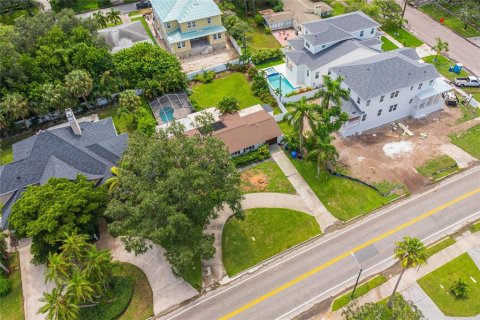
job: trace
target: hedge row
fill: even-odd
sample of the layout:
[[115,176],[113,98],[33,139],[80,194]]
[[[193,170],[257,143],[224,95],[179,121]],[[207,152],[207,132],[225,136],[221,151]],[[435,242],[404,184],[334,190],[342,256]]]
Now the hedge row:
[[268,158],[271,156],[270,153],[269,149],[267,145],[262,145],[262,146],[257,149],[258,150],[251,151],[247,153],[233,158],[234,163],[238,167],[242,167],[247,165],[251,163],[258,162]]

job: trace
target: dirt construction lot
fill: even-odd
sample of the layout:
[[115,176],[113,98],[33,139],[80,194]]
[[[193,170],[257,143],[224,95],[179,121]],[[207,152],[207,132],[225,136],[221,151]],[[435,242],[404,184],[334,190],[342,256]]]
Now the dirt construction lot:
[[[462,117],[461,111],[457,108],[444,107],[443,111],[436,112],[423,119],[404,119],[399,122],[407,126],[414,134],[413,138],[403,134],[403,130],[399,127],[394,131],[392,124],[366,132],[359,136],[351,137],[347,139],[338,136],[335,141],[341,164],[346,166],[352,176],[356,177],[369,182],[376,182],[384,180],[400,182],[408,187],[411,192],[417,192],[429,184],[429,180],[416,172],[415,168],[420,166],[426,161],[443,154],[439,149],[446,150],[445,145],[451,145],[448,135],[461,132],[480,123],[479,118],[458,124],[458,119]],[[460,156],[471,157],[462,151],[458,150]],[[420,134],[425,134],[426,138],[422,138]]]

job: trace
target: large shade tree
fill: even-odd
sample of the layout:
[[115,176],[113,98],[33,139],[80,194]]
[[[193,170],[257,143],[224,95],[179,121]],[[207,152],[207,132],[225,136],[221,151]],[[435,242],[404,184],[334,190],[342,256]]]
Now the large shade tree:
[[93,81],[90,75],[87,71],[83,70],[74,70],[66,75],[65,80],[65,86],[71,95],[76,98],[81,98],[85,102],[87,101],[86,97],[90,95],[93,87]]
[[14,204],[9,220],[9,226],[17,238],[32,237],[31,252],[33,256],[33,262],[37,264],[46,262],[49,253],[58,252],[62,235],[76,232],[92,236],[96,231],[99,216],[105,208],[107,200],[107,194],[105,188],[95,188],[94,182],[87,181],[84,176],[78,176],[76,180],[72,181],[65,178],[52,178],[44,185],[39,186],[35,185],[27,187],[21,198]]
[[140,134],[136,134],[130,137],[128,148],[121,159],[117,185],[112,193],[112,197],[105,214],[110,219],[109,230],[115,236],[122,236],[127,250],[142,253],[147,251],[149,246],[147,240],[160,245],[166,249],[166,256],[177,274],[184,272],[194,265],[198,258],[210,258],[214,255],[213,236],[204,234],[203,230],[211,220],[217,216],[216,212],[226,205],[232,210],[236,217],[243,217],[241,206],[242,195],[239,188],[240,180],[238,173],[223,142],[209,135],[188,137],[183,133],[183,129],[174,123],[168,129],[150,137]]

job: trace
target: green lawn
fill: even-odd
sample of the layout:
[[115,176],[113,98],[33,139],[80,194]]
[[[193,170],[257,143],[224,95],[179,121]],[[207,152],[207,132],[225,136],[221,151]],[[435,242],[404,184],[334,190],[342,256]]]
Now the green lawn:
[[76,13],[80,13],[90,11],[97,10],[97,9],[110,7],[113,5],[109,4],[104,6],[100,6],[98,0],[77,0],[72,7],[72,8]]
[[122,25],[123,23],[121,20],[120,21],[112,22],[108,22],[107,24],[107,28],[115,26]]
[[444,249],[456,243],[455,239],[454,239],[448,235],[447,237],[427,247],[425,253],[428,259],[429,256],[430,257]]
[[332,16],[335,16],[340,15],[345,13],[346,9],[346,8],[342,3],[338,2],[335,3],[330,6],[333,8]]
[[480,221],[475,223],[474,223],[471,228],[471,232],[473,233],[478,232],[480,231]]
[[131,19],[132,22],[136,21],[140,21],[145,29],[146,31],[153,43],[154,44],[156,45],[157,43],[152,33],[150,28],[147,23],[144,17],[142,16],[140,17],[139,17]]
[[467,26],[466,31],[464,28],[465,24],[461,19],[455,16],[450,14],[446,11],[439,7],[432,3],[427,4],[422,6],[417,9],[428,15],[438,22],[439,22],[440,18],[444,17],[444,25],[451,29],[455,32],[462,36],[467,37],[471,37],[480,36],[480,31],[471,26]]
[[[359,285],[355,291],[354,299],[364,295],[373,289],[381,285],[388,280],[382,275],[378,275],[373,278],[365,283]],[[349,303],[352,299],[351,295],[352,291],[350,291],[339,297],[334,300],[332,306],[332,310],[334,311],[338,310]]]
[[320,228],[314,217],[302,212],[285,209],[259,208],[245,211],[246,218],[242,221],[234,218],[228,220],[224,227],[222,237],[222,252],[224,265],[229,276],[232,276],[255,265],[268,258],[321,233]]
[[[134,133],[135,129],[133,121],[133,115],[126,114],[119,116],[118,113],[119,105],[114,105],[97,111],[96,112],[101,120],[112,116],[115,127],[118,133]],[[151,122],[156,124],[155,118],[154,118],[150,108],[146,102],[144,102],[142,110],[139,116],[138,123],[142,123]]]
[[269,61],[262,63],[256,65],[257,69],[262,69],[278,65],[283,64],[285,61],[282,59],[279,59],[275,60]]
[[406,47],[418,47],[424,44],[423,43],[423,42],[412,34],[410,33],[406,30],[402,28],[401,29],[395,28],[384,28],[382,29]]
[[[28,15],[28,12],[25,10],[17,10],[16,12],[10,13],[0,14],[0,24],[10,25],[14,25],[15,21],[15,19],[19,18],[19,17]],[[34,9],[33,12],[34,14],[38,12],[38,9]]]
[[12,145],[17,142],[25,139],[35,134],[35,132],[31,131],[14,136],[16,137],[1,139],[0,144],[0,165],[9,163],[13,161],[13,154]]
[[476,125],[478,126],[473,127],[466,131],[457,135],[450,135],[451,142],[464,150],[472,155],[472,156],[480,159],[480,125]]
[[385,51],[389,51],[394,50],[399,48],[392,42],[387,38],[384,36],[382,36],[381,39],[383,43],[382,46],[382,50]]
[[11,320],[24,320],[23,302],[22,285],[20,269],[19,258],[18,253],[13,253],[10,257],[8,262],[11,270],[13,270],[9,277],[11,281],[11,292],[7,295],[3,297],[0,297],[0,319]]
[[459,74],[454,73],[449,71],[450,66],[454,66],[455,64],[454,62],[445,57],[441,55],[437,56],[437,61],[434,61],[436,56],[435,55],[431,55],[423,58],[425,62],[433,64],[439,73],[449,80],[452,80],[457,77],[464,77],[469,76],[469,73],[463,69],[461,71]]
[[459,107],[462,113],[462,117],[457,120],[457,123],[462,123],[471,120],[475,118],[480,117],[480,108],[474,108],[470,106],[464,106],[463,104],[459,104]]
[[384,205],[398,197],[397,193],[384,198],[375,190],[360,183],[344,178],[331,175],[324,170],[321,171],[319,179],[317,178],[316,171],[316,165],[312,162],[294,159],[291,159],[294,165],[308,184],[328,210],[337,218],[343,221],[347,221],[351,219],[376,209]]
[[266,161],[242,172],[241,177],[242,182],[241,186],[243,193],[267,192],[271,192],[295,194],[296,192],[288,179],[277,164],[272,161]]
[[[443,155],[427,161],[421,166],[416,169],[420,174],[434,181],[437,181],[442,178],[452,173],[456,172],[460,170],[456,164],[455,160],[447,155]],[[446,169],[445,171],[437,172],[444,169]]]
[[[464,317],[471,316],[475,316],[480,314],[480,272],[474,262],[466,252],[446,264],[423,277],[418,282],[422,288],[446,316]],[[451,285],[460,278],[468,283],[470,290],[468,296],[462,299],[456,298],[450,291]],[[471,278],[475,278],[476,284]]]
[[267,48],[273,48],[273,49],[282,47],[272,34],[267,34],[264,26],[257,26],[253,18],[253,17],[246,18],[242,17],[240,18],[244,19],[250,26],[252,31],[246,33],[247,43],[250,47],[254,49]]
[[188,270],[181,275],[183,279],[189,283],[193,287],[199,291],[202,289],[202,274],[201,261],[200,257],[196,257],[194,262],[194,266],[193,266]]
[[284,119],[283,121],[277,123],[279,126],[283,134],[290,132],[290,130],[293,130],[292,126]]
[[239,100],[240,106],[243,109],[258,104],[262,104],[262,101],[254,95],[250,88],[250,85],[246,77],[243,73],[236,72],[232,73],[229,72],[222,74],[211,83],[206,84],[202,83],[198,83],[192,86],[193,93],[190,98],[197,102],[200,110],[216,106],[219,101],[225,97],[233,97]]
[[139,15],[141,14],[140,10],[137,10],[133,11],[129,13],[128,14],[129,18],[130,17],[134,16]]
[[129,320],[146,319],[153,316],[153,299],[151,287],[146,276],[142,270],[133,265],[126,263],[121,264],[120,274],[126,276],[131,277],[135,282],[134,284],[133,295],[128,307],[122,315],[117,319],[122,320]]

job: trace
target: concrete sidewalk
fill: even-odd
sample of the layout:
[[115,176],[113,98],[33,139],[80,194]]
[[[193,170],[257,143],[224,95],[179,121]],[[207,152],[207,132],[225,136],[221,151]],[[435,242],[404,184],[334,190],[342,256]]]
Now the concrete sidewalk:
[[272,157],[284,173],[312,213],[321,227],[322,232],[339,221],[332,215],[328,211],[294,166],[285,154],[281,148],[276,145],[270,147]]
[[[466,252],[477,252],[480,247],[480,232],[473,234],[469,234],[460,239],[454,244],[434,255],[429,258],[427,264],[418,269],[410,269],[405,272],[399,285],[398,290],[406,299],[414,298],[413,303],[414,301],[428,320],[455,319],[450,317],[445,317],[438,309],[435,304],[424,299],[426,295],[422,295],[423,290],[419,287],[416,281],[431,272]],[[357,300],[360,306],[366,303],[379,301],[389,297],[392,293],[399,276],[400,275],[396,275],[380,286],[370,291],[365,295],[361,297]],[[319,316],[318,319],[323,319],[340,320],[344,318],[341,316],[342,310]],[[418,305],[417,303],[421,301],[426,301]],[[439,318],[439,313],[444,317]],[[472,319],[479,319],[479,317],[471,318]],[[461,318],[465,320],[470,318]],[[471,255],[473,259],[473,254],[469,254]],[[418,290],[420,288],[421,292]]]

